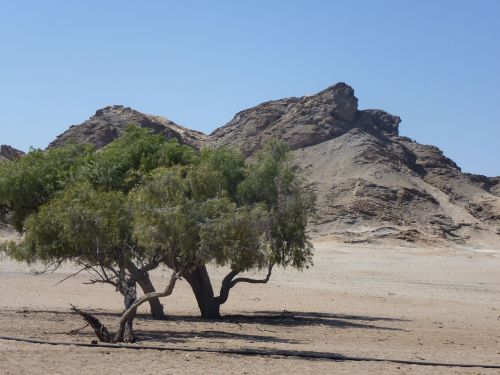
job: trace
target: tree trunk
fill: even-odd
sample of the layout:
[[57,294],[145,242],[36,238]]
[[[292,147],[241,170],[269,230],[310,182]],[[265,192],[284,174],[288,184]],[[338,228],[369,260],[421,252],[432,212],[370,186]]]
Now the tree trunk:
[[113,342],[129,342],[133,341],[132,322],[136,315],[137,308],[142,304],[153,299],[171,295],[174,289],[176,282],[181,276],[181,272],[173,273],[164,291],[160,292],[153,292],[144,295],[130,303],[131,298],[135,292],[135,284],[130,281],[122,283],[122,290],[125,296],[125,305],[128,305],[120,318],[117,331],[113,339],[105,326],[95,317],[88,313],[82,311],[72,305],[72,310],[76,312],[83,317],[86,322],[93,328],[96,335],[100,341],[108,343]]
[[[122,293],[124,297],[124,305],[125,307],[124,312],[126,312],[132,305],[136,300],[137,298],[136,285],[135,281],[128,280],[128,281],[123,283],[123,288],[122,286],[123,291]],[[135,313],[134,316],[130,317],[125,323],[123,341],[126,342],[131,343],[135,341],[135,338],[133,332],[133,320],[135,317]]]
[[[151,316],[155,319],[162,320],[166,319],[166,316],[164,312],[164,308],[160,301],[161,300],[157,297],[149,300]],[[148,273],[144,273],[137,278],[137,282],[141,288],[144,294],[155,292],[155,289],[149,277]]]
[[202,318],[207,319],[220,319],[220,304],[218,300],[214,295],[213,288],[207,271],[205,266],[199,266],[183,275],[190,285],[196,298]]

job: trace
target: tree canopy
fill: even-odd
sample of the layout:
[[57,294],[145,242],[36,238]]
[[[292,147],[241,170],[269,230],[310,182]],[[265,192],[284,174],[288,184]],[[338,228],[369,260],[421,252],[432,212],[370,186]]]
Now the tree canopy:
[[[272,141],[249,161],[240,152],[227,147],[207,148],[198,152],[173,140],[168,141],[141,128],[131,126],[122,137],[100,150],[95,150],[88,146],[71,145],[46,151],[34,150],[19,160],[0,167],[0,205],[9,211],[5,218],[24,234],[21,242],[7,245],[6,250],[15,259],[31,262],[40,261],[58,265],[67,259],[96,274],[94,281],[112,284],[123,294],[126,313],[121,332],[125,328],[131,333],[133,316],[138,302],[152,301],[165,294],[155,293],[147,273],[161,264],[167,265],[177,276],[171,280],[169,295],[177,277],[184,277],[192,288],[203,317],[218,318],[220,307],[227,299],[232,288],[240,282],[263,283],[268,281],[274,266],[293,267],[300,270],[312,264],[312,248],[306,233],[306,226],[314,210],[314,196],[305,190],[300,178],[292,166],[286,144]],[[230,268],[223,281],[219,295],[215,296],[206,265]],[[268,269],[264,279],[237,277],[243,271]],[[137,299],[135,290],[136,282],[143,288],[146,297]]]
[[[301,180],[290,164],[286,144],[271,141],[252,161],[245,162],[241,153],[228,148],[204,149],[196,163],[184,167],[162,168],[155,171],[131,196],[134,201],[134,230],[138,242],[145,247],[169,247],[175,250],[175,256],[166,263],[175,270],[181,269],[183,275],[190,284],[197,299],[203,317],[219,317],[219,306],[227,300],[230,289],[240,282],[267,282],[274,266],[291,266],[299,270],[312,264],[312,248],[306,233],[306,226],[314,210],[314,196],[305,190]],[[224,280],[219,297],[214,295],[206,267],[210,264],[229,267],[230,271]],[[268,268],[268,276],[262,280],[235,278],[241,271]]]

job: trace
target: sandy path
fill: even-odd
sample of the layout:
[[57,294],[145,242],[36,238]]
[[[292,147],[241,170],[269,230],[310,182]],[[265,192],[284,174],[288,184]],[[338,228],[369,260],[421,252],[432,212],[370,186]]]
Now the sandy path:
[[[192,317],[197,314],[195,302],[185,282],[180,283],[171,297],[164,300],[169,312],[174,316],[173,320],[164,322],[152,321],[145,315],[137,320],[136,329],[142,345],[175,345],[179,347],[234,348],[243,347],[264,348],[270,352],[277,349],[320,351],[349,355],[449,362],[500,364],[500,252],[463,249],[384,248],[370,246],[337,244],[325,241],[316,243],[315,266],[301,273],[290,270],[276,272],[268,285],[242,285],[235,288],[222,313],[247,314],[251,316],[220,322],[204,322]],[[200,353],[113,350],[90,348],[56,347],[0,341],[0,374],[75,373],[197,373],[201,372],[218,374],[231,373],[361,373],[384,374],[398,373],[421,374],[497,374],[497,370],[428,367],[366,362],[340,362],[274,357],[250,357]],[[69,330],[82,326],[80,319],[68,311],[68,302],[95,311],[106,321],[113,325],[115,315],[121,308],[120,296],[108,286],[93,286],[81,285],[87,276],[81,275],[56,286],[57,281],[69,273],[69,269],[37,277],[29,275],[27,267],[4,260],[0,263],[0,334],[53,340],[89,342],[93,336],[87,328],[77,335],[68,335]],[[154,281],[157,286],[168,281],[168,273],[155,272]],[[283,318],[271,319],[268,315],[280,315],[284,310],[288,311]],[[216,279],[220,280],[223,272],[216,272]]]

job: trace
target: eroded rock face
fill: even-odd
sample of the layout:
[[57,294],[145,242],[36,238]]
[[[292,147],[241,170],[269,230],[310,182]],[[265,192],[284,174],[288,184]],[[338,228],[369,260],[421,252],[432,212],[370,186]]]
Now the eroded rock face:
[[248,156],[260,148],[268,139],[280,139],[286,141],[293,150],[314,145],[339,136],[354,128],[360,128],[370,131],[398,134],[399,117],[391,115],[381,110],[358,110],[358,100],[354,95],[354,90],[345,83],[338,83],[316,94],[299,98],[289,98],[267,102],[238,113],[229,123],[213,132],[209,138],[209,144],[216,145],[230,145],[238,147]]
[[478,234],[486,234],[494,239],[500,219],[500,199],[478,184],[470,182],[470,177],[462,173],[455,163],[443,156],[440,150],[432,146],[421,145],[406,138],[395,135],[371,134],[361,129],[353,129],[341,136],[309,147],[298,149],[293,152],[297,166],[308,184],[308,188],[317,194],[318,221],[311,227],[314,236],[337,235],[349,241],[368,240],[378,237],[390,237],[407,241],[423,240],[464,242]]
[[358,102],[351,87],[343,83],[338,83],[315,95],[270,101],[238,113],[228,124],[214,131],[209,138],[208,145],[234,145],[249,155],[261,148],[266,141],[273,138],[286,141],[294,152],[295,162],[305,179],[309,189],[317,194],[318,220],[310,227],[313,236],[337,235],[349,241],[368,240],[379,237],[390,237],[407,241],[423,240],[466,241],[472,238],[485,236],[494,241],[499,240],[500,206],[498,179],[464,174],[457,165],[436,147],[420,144],[406,137],[399,136],[400,118],[378,109],[358,109]]
[[0,148],[0,161],[12,160],[16,159],[24,154],[24,152],[16,149],[8,145],[1,145]]
[[182,127],[163,117],[159,116],[144,114],[133,109],[119,105],[110,106],[97,110],[94,116],[80,125],[73,125],[66,131],[57,137],[57,139],[50,143],[49,147],[56,147],[61,146],[71,141],[94,144],[98,148],[102,147],[111,142],[122,134],[127,127],[132,124],[151,129],[156,133],[162,134],[169,139],[176,138],[180,143],[189,145],[196,148],[200,148],[206,137],[203,133]]
[[134,123],[198,148],[204,146],[228,145],[241,149],[248,157],[261,148],[268,139],[285,140],[293,151],[296,166],[306,181],[307,187],[317,194],[317,219],[310,227],[312,236],[334,235],[349,241],[370,241],[381,237],[407,241],[429,241],[462,242],[473,241],[478,245],[500,243],[500,178],[466,174],[437,147],[420,144],[399,134],[400,118],[378,109],[358,109],[358,101],[352,88],[344,83],[338,83],[314,95],[270,101],[240,112],[226,125],[216,130],[209,136],[187,129],[159,116],[146,115],[124,106],[107,107],[97,111],[95,115],[83,124],[72,127],[56,139],[50,146],[57,146],[69,141],[89,142],[101,147],[118,137],[129,124]]

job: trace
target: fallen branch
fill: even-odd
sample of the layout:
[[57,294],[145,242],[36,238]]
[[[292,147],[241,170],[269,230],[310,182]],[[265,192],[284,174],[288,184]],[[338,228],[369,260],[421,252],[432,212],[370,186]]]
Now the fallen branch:
[[106,343],[111,343],[111,335],[105,326],[96,318],[92,315],[83,311],[72,305],[71,304],[71,309],[78,314],[93,328],[94,332],[99,340]]
[[71,304],[71,309],[82,317],[93,329],[95,334],[100,341],[106,343],[124,342],[125,327],[127,322],[133,320],[135,317],[138,307],[144,303],[155,298],[161,298],[169,295],[173,292],[176,282],[180,277],[181,273],[173,273],[164,291],[160,292],[154,292],[148,293],[135,300],[129,308],[123,312],[119,320],[117,332],[113,337],[105,326],[97,318],[90,314],[79,309]]

